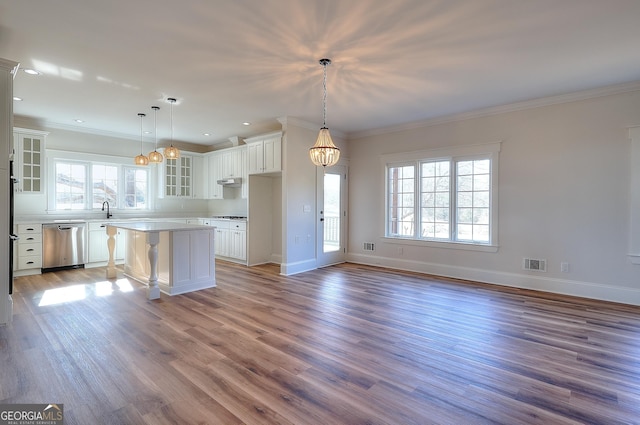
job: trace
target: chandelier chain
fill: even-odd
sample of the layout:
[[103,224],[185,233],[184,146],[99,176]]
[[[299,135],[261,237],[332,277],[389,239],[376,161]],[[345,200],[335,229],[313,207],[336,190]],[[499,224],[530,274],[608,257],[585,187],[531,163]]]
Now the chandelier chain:
[[327,100],[327,63],[323,63],[323,127],[326,127],[326,118],[327,106],[326,108]]

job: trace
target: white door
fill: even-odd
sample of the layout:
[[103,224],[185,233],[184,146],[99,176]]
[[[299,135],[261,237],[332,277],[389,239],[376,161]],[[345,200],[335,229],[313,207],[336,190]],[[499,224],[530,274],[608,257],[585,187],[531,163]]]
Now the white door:
[[317,266],[321,267],[344,262],[346,248],[347,210],[347,186],[346,182],[347,174],[345,166],[335,166],[325,169],[318,167],[317,205],[319,209],[317,216],[318,223],[317,228]]

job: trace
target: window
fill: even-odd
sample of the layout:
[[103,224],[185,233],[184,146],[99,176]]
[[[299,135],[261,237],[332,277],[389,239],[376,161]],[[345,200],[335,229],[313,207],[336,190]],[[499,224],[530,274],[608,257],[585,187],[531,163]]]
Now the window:
[[57,162],[55,169],[55,178],[56,196],[55,194],[56,209],[69,210],[85,209],[86,191],[86,165],[84,164],[61,162]]
[[111,208],[118,208],[117,200],[118,196],[118,167],[116,166],[101,164],[93,164],[91,168],[92,170],[92,185],[93,189],[92,196],[92,200],[93,208],[101,208],[104,201],[108,201]]
[[125,183],[124,196],[125,200],[124,204],[126,208],[144,209],[148,208],[148,175],[147,170],[137,168],[125,167],[124,172],[124,179]]
[[53,204],[53,210],[78,210],[101,209],[104,201],[108,201],[111,209],[149,209],[149,173],[147,169],[126,166],[119,164],[90,162],[92,161],[74,161],[63,159],[53,159],[55,174],[55,187],[53,191],[53,197],[49,199]]
[[[386,238],[410,239],[431,242],[441,242],[480,245],[495,245],[497,241],[497,216],[495,209],[497,194],[495,188],[497,181],[497,168],[499,144],[493,144],[428,152],[391,155],[386,158]],[[394,161],[405,157],[416,158],[409,161]]]

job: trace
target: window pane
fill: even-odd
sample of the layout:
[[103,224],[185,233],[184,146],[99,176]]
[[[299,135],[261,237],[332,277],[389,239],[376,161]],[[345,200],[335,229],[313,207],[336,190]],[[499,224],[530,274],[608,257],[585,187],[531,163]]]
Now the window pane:
[[124,208],[141,209],[148,208],[148,171],[144,169],[130,168],[126,167],[124,171],[125,179],[125,203]]
[[457,165],[458,174],[457,179],[457,187],[458,191],[457,198],[457,239],[463,241],[486,243],[490,242],[490,220],[491,178],[490,174],[491,164],[489,159],[467,161],[459,161]]
[[[426,208],[421,210],[421,232],[420,236],[424,238],[439,238],[450,239],[448,232],[450,217],[449,207],[450,201],[449,180],[450,161],[430,161],[421,163],[421,169],[423,176],[420,189],[421,205],[435,208]],[[447,234],[443,236],[443,229],[447,229]],[[439,224],[445,224],[445,227],[438,227]]]
[[474,194],[470,192],[459,192],[458,195],[457,203],[458,207],[471,207],[473,206],[474,198]]
[[457,187],[458,191],[469,191],[473,190],[473,177],[471,176],[460,176],[459,174],[458,178],[458,182]]
[[80,209],[85,209],[86,177],[86,168],[84,164],[80,164],[57,162],[55,166],[56,170],[55,201],[55,209],[59,210]]
[[118,196],[117,190],[118,184],[118,166],[95,164],[92,167],[92,185],[93,189],[92,194],[92,208],[101,208],[105,201],[109,202],[110,208],[118,208],[117,202]]
[[488,175],[482,174],[484,175],[474,175],[473,184],[473,189],[476,190],[489,190],[490,188],[490,180],[489,175]]
[[415,204],[415,173],[414,166],[401,166],[399,167],[389,167],[387,172],[388,174],[388,191],[387,195],[388,213],[387,234],[391,235],[414,237]]

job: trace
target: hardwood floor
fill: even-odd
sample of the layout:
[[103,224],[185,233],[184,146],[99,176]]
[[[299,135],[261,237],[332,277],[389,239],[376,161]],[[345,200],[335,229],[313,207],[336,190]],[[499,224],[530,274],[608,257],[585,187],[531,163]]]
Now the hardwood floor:
[[126,279],[106,281],[104,268],[58,272],[15,279],[14,322],[0,331],[0,403],[64,403],[65,424],[488,424],[640,424],[640,308],[554,295],[515,290],[351,264],[345,264],[289,277],[280,276],[274,265],[249,268],[219,261],[217,272],[218,287],[148,302],[143,286]]

